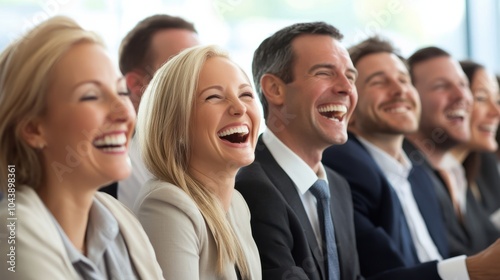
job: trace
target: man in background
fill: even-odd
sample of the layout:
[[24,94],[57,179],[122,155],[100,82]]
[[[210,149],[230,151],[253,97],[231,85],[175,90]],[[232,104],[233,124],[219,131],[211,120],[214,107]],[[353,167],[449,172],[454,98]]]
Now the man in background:
[[[144,91],[158,69],[172,57],[185,49],[199,44],[197,32],[193,24],[181,18],[162,14],[158,14],[146,18],[139,22],[125,37],[121,43],[119,53],[119,67],[126,80],[127,87],[130,93],[130,97],[136,111],[137,112]],[[110,194],[130,208],[132,208],[139,190],[151,176],[149,172],[144,165],[141,158],[136,137],[133,137],[129,149],[129,154],[132,166],[132,173],[128,178],[122,181],[113,183],[100,190]]]
[[468,80],[459,63],[448,52],[436,47],[428,47],[416,51],[408,60],[409,68],[412,82],[419,94],[422,105],[422,113],[419,128],[416,132],[407,135],[408,141],[404,147],[409,157],[424,168],[434,182],[435,188],[445,219],[451,256],[476,254],[489,246],[498,239],[499,233],[474,197],[467,183],[462,165],[451,153],[452,147],[470,140],[470,116],[473,100]]
[[[464,256],[448,259],[448,243],[442,213],[431,179],[421,166],[412,162],[403,150],[404,134],[417,132],[421,109],[419,96],[412,83],[405,61],[395,50],[391,44],[378,38],[371,38],[349,49],[350,55],[359,75],[356,83],[359,99],[349,125],[349,139],[345,145],[329,147],[323,155],[323,162],[346,178],[351,187],[353,198],[357,248],[362,274],[369,279],[450,279],[492,279],[490,278],[476,278],[478,274],[474,267],[474,262],[482,273],[498,276],[499,271],[495,270],[494,261],[497,255],[482,259],[482,256],[474,256],[466,260]],[[489,253],[499,254],[498,244],[494,248],[488,249]]]

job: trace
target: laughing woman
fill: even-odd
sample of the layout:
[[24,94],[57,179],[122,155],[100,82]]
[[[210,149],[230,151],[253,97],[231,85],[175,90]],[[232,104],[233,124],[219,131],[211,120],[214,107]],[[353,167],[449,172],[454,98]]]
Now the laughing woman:
[[224,52],[213,46],[190,48],[182,52],[159,69],[147,90],[140,105],[137,131],[145,164],[156,179],[149,181],[142,189],[135,206],[135,210],[152,243],[166,279],[261,279],[261,272],[259,255],[251,234],[249,210],[242,196],[234,190],[235,176],[240,168],[253,162],[255,148],[260,121],[259,111],[251,85],[243,71],[230,60]]
[[161,271],[150,243],[140,224],[130,212],[108,195],[96,192],[100,186],[125,178],[131,172],[127,157],[127,148],[135,123],[135,114],[123,78],[119,77],[99,38],[93,33],[82,29],[73,21],[64,17],[55,17],[41,24],[3,51],[0,58],[0,185],[5,196],[0,205],[0,221],[10,221],[11,227],[0,226],[0,279],[162,279]]
[[[500,95],[499,86],[495,76],[487,70],[484,66],[473,61],[461,61],[460,64],[469,81],[472,94],[474,98],[470,121],[471,138],[467,143],[457,146],[454,150],[455,157],[463,164],[467,183],[472,192],[473,196],[484,209],[488,215],[492,214],[500,209],[500,178],[496,167],[493,153],[498,149],[498,144],[496,140],[496,133],[500,120]],[[500,237],[500,231],[494,233],[494,237]]]

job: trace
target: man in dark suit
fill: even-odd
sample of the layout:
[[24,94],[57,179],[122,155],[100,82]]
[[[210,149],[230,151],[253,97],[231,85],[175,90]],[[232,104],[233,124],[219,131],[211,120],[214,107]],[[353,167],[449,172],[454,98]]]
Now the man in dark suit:
[[[353,197],[356,234],[361,270],[365,277],[387,279],[470,279],[478,279],[475,265],[485,266],[480,269],[496,278],[500,272],[494,268],[492,257],[476,256],[467,259],[463,256],[452,259],[442,260],[448,257],[448,250],[443,217],[434,189],[432,180],[421,166],[413,163],[403,150],[404,134],[417,131],[421,108],[418,94],[413,86],[404,60],[389,43],[378,38],[371,38],[349,49],[351,58],[359,73],[356,85],[359,95],[359,101],[349,124],[349,139],[345,145],[328,148],[323,155],[323,163],[337,171],[347,179],[351,187]],[[493,248],[488,250],[498,255],[498,248]]]
[[470,116],[473,99],[468,85],[469,81],[461,66],[449,53],[437,47],[427,47],[416,51],[408,60],[409,69],[413,84],[418,91],[422,104],[422,115],[418,130],[413,133],[407,135],[408,143],[404,146],[410,156],[418,160],[421,165],[427,172],[437,182],[435,190],[446,218],[446,223],[451,255],[465,254],[470,255],[480,252],[499,239],[500,233],[489,220],[489,216],[475,198],[471,190],[468,186],[462,165],[452,154],[452,149],[463,143],[469,141],[471,133],[470,128]]
[[[346,50],[339,42],[342,36],[336,28],[323,22],[295,24],[282,29],[263,41],[255,52],[253,62],[253,77],[263,106],[267,129],[260,138],[256,150],[255,162],[249,166],[241,169],[236,179],[236,187],[245,198],[250,209],[253,235],[260,252],[264,279],[324,279],[360,279],[358,260],[355,243],[351,194],[346,181],[337,174],[321,164],[321,156],[324,149],[333,144],[343,144],[347,138],[347,122],[355,107],[357,98],[354,82],[357,75]],[[319,179],[323,180],[326,191],[330,193],[330,199],[325,203],[316,197],[315,187]]]

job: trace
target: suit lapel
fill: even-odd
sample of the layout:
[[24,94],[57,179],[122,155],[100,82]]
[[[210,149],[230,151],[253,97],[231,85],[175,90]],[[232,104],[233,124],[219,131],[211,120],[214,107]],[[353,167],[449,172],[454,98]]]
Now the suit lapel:
[[296,215],[300,221],[305,235],[307,239],[310,249],[315,261],[316,265],[320,269],[323,279],[325,279],[325,273],[320,251],[315,235],[299,194],[295,185],[291,179],[279,165],[271,154],[267,147],[263,142],[261,136],[259,138],[256,150],[256,159],[261,165],[269,178]]

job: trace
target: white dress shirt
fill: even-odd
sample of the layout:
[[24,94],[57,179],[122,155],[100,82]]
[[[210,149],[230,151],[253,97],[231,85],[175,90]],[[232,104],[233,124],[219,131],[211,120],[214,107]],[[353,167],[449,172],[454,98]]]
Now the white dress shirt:
[[358,136],[359,140],[366,148],[384,174],[396,193],[402,207],[420,262],[425,262],[434,260],[438,260],[438,273],[443,280],[469,280],[468,272],[466,267],[465,256],[460,256],[443,260],[434,243],[428,231],[412,192],[410,183],[407,179],[412,168],[412,165],[406,154],[402,151],[400,162],[392,157],[384,151],[368,141]]
[[[322,245],[322,237],[318,217],[316,199],[309,189],[318,179],[323,179],[328,183],[325,170],[322,164],[320,164],[319,174],[317,174],[297,155],[283,143],[267,128],[262,135],[263,141],[278,164],[290,178],[296,186],[297,191],[301,199],[319,245]],[[326,246],[321,247],[326,248]]]
[[452,179],[451,185],[461,213],[465,214],[466,210],[467,188],[468,187],[464,168],[460,162],[452,155],[448,153],[443,158],[440,164],[440,168],[448,172],[451,181]]
[[442,258],[435,245],[429,233],[414,197],[408,177],[412,168],[412,164],[403,151],[400,162],[382,150],[361,137],[357,137],[366,148],[382,171],[397,195],[407,222],[416,251],[420,262],[425,262],[433,260],[441,260]]

